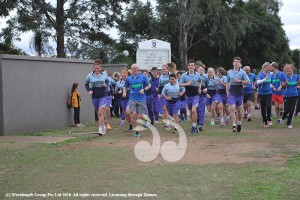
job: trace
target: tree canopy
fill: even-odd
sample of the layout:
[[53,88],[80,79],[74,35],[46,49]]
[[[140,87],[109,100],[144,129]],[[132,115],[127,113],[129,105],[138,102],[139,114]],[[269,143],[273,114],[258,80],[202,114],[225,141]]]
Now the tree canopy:
[[[266,61],[282,63],[291,62],[292,52],[289,48],[288,41],[278,13],[283,3],[279,0],[165,0],[153,0],[143,3],[139,0],[101,1],[93,0],[57,0],[55,5],[45,0],[5,0],[4,4],[0,4],[0,16],[9,16],[13,10],[14,15],[9,18],[7,25],[0,33],[2,44],[12,45],[14,40],[18,40],[20,32],[33,31],[33,36],[30,42],[31,48],[36,50],[39,55],[45,55],[50,51],[49,40],[54,39],[57,44],[57,57],[65,57],[66,53],[71,58],[91,59],[100,58],[105,62],[135,62],[135,53],[138,43],[144,40],[155,38],[166,41],[171,43],[172,55],[172,61],[176,63],[179,69],[185,67],[188,57],[203,61],[207,66],[219,66],[230,67],[234,56],[242,56],[243,63],[257,68]],[[108,30],[113,27],[117,27],[120,34],[120,39],[112,39]],[[120,53],[125,49],[130,52],[129,58],[124,58]]]

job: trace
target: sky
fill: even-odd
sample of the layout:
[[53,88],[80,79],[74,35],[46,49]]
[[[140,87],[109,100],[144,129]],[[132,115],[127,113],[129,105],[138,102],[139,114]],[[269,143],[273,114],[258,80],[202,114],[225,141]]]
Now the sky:
[[[282,0],[283,4],[279,13],[279,15],[283,24],[283,27],[290,42],[289,43],[291,49],[300,49],[300,0]],[[27,34],[22,34],[21,38],[21,42],[15,42],[15,46],[22,49],[22,50],[31,55],[35,54],[34,53],[29,47],[29,41],[31,37],[31,33],[25,33]],[[109,32],[114,38],[118,38],[117,30],[112,28]],[[0,19],[0,30],[4,25],[5,27],[5,19],[1,18]],[[53,45],[55,45],[54,42]]]

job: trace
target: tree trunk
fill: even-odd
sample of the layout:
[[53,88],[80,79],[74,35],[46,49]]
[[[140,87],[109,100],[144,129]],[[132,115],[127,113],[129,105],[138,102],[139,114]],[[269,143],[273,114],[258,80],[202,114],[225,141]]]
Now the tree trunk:
[[179,38],[178,36],[179,42],[179,53],[180,65],[180,69],[186,69],[187,63],[187,47],[188,31],[187,12],[187,4],[188,0],[181,0],[179,3],[180,8],[179,8],[181,15],[179,21]]
[[56,25],[57,43],[57,57],[60,58],[65,58],[64,43],[64,19],[64,0],[57,0],[56,17]]

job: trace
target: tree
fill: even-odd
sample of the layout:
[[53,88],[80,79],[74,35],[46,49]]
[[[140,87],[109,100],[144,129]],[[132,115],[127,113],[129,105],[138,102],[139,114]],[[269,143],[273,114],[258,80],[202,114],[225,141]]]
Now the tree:
[[245,26],[248,26],[246,19],[241,15],[237,18],[230,17],[230,11],[227,1],[211,0],[204,0],[200,1],[196,0],[158,0],[157,3],[156,12],[154,12],[149,1],[144,5],[138,1],[134,1],[131,7],[127,9],[126,17],[119,24],[120,30],[123,36],[130,40],[130,39],[137,43],[139,39],[153,38],[154,37],[170,42],[172,47],[172,59],[182,68],[187,65],[187,56],[192,49],[197,46],[199,48],[201,42],[206,41],[212,46],[218,46],[221,52],[222,50],[235,48],[239,38],[243,38],[245,34]]
[[10,45],[2,43],[0,43],[0,54],[6,54],[21,55],[28,55],[20,49],[18,49]]
[[300,73],[300,49],[296,49],[292,50],[292,57],[291,55],[293,63],[295,64],[295,68],[299,69],[298,70],[297,74],[298,73]]
[[[128,3],[130,0],[108,1],[86,0],[57,0],[55,6],[44,0],[20,0],[16,3],[10,3],[10,9],[15,8],[17,14],[12,18],[9,21],[8,27],[2,31],[7,33],[7,29],[16,29],[22,32],[32,31],[38,34],[42,27],[42,29],[46,35],[50,34],[57,44],[57,57],[65,57],[65,37],[70,38],[77,38],[82,39],[87,36],[90,32],[99,33],[106,35],[102,29],[113,27],[114,23],[122,14],[122,3]],[[0,9],[8,11],[9,9],[5,8],[5,5],[1,4]],[[16,36],[11,38],[17,38]]]

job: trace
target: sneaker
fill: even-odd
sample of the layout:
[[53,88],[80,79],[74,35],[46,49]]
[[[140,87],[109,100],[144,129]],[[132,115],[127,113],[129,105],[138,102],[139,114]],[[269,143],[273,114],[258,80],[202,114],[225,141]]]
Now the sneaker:
[[280,119],[280,124],[284,124],[286,122],[282,119]]
[[171,130],[171,126],[170,125],[166,125],[165,128],[165,130]]
[[160,123],[160,121],[156,120],[155,119],[154,123]]
[[210,124],[211,126],[215,125],[215,122],[213,121],[212,120]]
[[175,127],[172,132],[173,134],[174,132],[174,134],[178,132],[178,131]]
[[141,137],[141,133],[140,135],[139,131],[136,131],[135,135],[133,136],[136,138]]
[[225,122],[224,121],[220,123],[221,126],[225,126]]
[[102,135],[103,131],[101,127],[99,127],[98,131],[98,135],[101,137],[103,134]]
[[75,127],[80,128],[81,127],[80,124],[75,124]]
[[201,131],[203,131],[203,126],[201,125],[200,124],[198,130]]
[[248,114],[247,119],[247,121],[252,121],[251,116],[251,114]]
[[109,124],[107,124],[107,130],[110,130],[108,131],[112,130],[111,125]]
[[232,126],[232,132],[236,133],[235,132],[237,131],[236,126]]
[[280,124],[280,119],[277,119],[276,122],[276,124]]
[[131,123],[129,126],[129,129],[127,130],[132,131],[133,129],[133,125]]
[[260,106],[255,106],[256,111],[257,110],[260,109]]
[[78,124],[82,127],[85,127],[85,125],[81,123]]
[[241,132],[241,125],[238,124],[237,127],[237,132]]
[[265,128],[269,128],[270,125],[268,123],[264,123],[263,127]]
[[273,125],[272,121],[269,121],[267,122],[269,126],[273,126]]
[[287,128],[291,129],[294,128],[290,125],[288,125]]
[[124,126],[124,120],[121,120],[120,125],[120,126]]
[[230,120],[228,119],[225,120],[225,125],[229,125]]
[[102,130],[102,135],[106,134],[106,131],[107,129],[105,125],[103,125]]
[[197,127],[192,126],[191,133],[192,134],[197,134],[198,132],[198,131]]
[[247,114],[245,113],[243,118],[246,119],[247,119]]
[[216,118],[218,120],[220,120],[220,114],[218,112]]
[[145,128],[149,127],[148,126],[148,121],[145,120],[142,126]]

